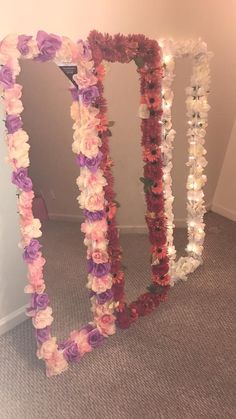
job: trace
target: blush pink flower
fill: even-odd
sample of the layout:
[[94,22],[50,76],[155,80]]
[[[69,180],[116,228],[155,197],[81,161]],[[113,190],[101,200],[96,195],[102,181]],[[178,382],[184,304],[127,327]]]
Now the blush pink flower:
[[48,340],[42,343],[41,347],[37,350],[37,356],[39,359],[43,359],[47,360],[51,358],[53,354],[58,348],[56,341],[56,337],[53,337]]
[[32,203],[34,196],[34,192],[32,191],[27,192],[23,191],[20,195],[18,201],[18,209],[20,214],[23,215],[24,211],[32,208]]
[[81,206],[81,208],[84,208],[91,212],[96,211],[103,210],[104,208],[104,192],[98,193],[94,193],[96,194],[86,196],[86,195],[82,192],[78,200]]
[[18,40],[18,36],[14,34],[11,34],[7,36],[0,42],[0,60],[2,64],[7,64],[11,58],[12,58],[16,59],[20,57],[20,53],[17,48]]
[[79,67],[78,70],[78,72],[73,78],[77,84],[80,88],[85,88],[96,84],[97,80],[96,76],[93,74],[92,74],[91,70],[89,70],[83,67]]
[[92,348],[89,344],[88,341],[88,333],[87,331],[82,329],[82,330],[79,331],[75,330],[70,333],[70,338],[78,344],[79,350],[82,356],[87,352],[91,352]]
[[106,336],[113,335],[115,332],[115,322],[116,318],[114,315],[110,314],[105,314],[100,317],[96,317],[95,319],[97,326],[98,329],[102,335]]
[[101,145],[101,139],[95,135],[89,135],[85,137],[84,138],[80,144],[80,152],[86,156],[86,157],[90,158],[94,157],[98,154],[99,148]]
[[93,291],[97,293],[102,293],[111,288],[113,280],[111,275],[106,275],[99,278],[92,275],[88,275],[88,282],[87,287]]
[[24,293],[29,294],[35,293],[40,294],[44,292],[46,287],[44,282],[43,279],[41,279],[36,283],[26,285],[24,289]]
[[108,262],[108,253],[105,251],[100,250],[96,249],[92,254],[92,258],[94,262],[98,264],[99,263],[104,263]]
[[37,311],[35,316],[32,320],[33,326],[38,329],[42,329],[46,327],[51,325],[53,321],[52,313],[52,309],[51,307],[47,307],[46,309]]
[[38,238],[42,236],[42,233],[40,229],[41,228],[41,224],[39,219],[35,218],[33,218],[31,223],[26,225],[25,225],[24,221],[22,221],[21,228],[22,239],[22,243],[24,246],[28,245],[32,237],[33,238]]
[[60,351],[56,350],[52,355],[50,359],[46,360],[46,373],[47,377],[49,377],[60,374],[68,368],[68,364],[63,355],[62,351]]
[[27,276],[30,283],[30,284],[35,285],[42,285],[43,279],[43,267],[46,262],[46,260],[42,257],[42,253],[40,251],[39,253],[39,257],[31,262],[28,266],[28,274]]

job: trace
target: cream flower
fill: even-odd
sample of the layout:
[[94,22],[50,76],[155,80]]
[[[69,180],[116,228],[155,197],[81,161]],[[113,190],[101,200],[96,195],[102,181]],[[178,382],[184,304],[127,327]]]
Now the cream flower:
[[56,341],[56,337],[53,337],[48,340],[42,343],[41,347],[37,350],[37,357],[40,359],[44,359],[46,360],[51,358],[53,354],[58,348]]
[[38,329],[42,329],[46,327],[51,325],[53,321],[52,312],[52,308],[50,307],[45,308],[47,309],[37,311],[34,318],[32,320],[33,326]]

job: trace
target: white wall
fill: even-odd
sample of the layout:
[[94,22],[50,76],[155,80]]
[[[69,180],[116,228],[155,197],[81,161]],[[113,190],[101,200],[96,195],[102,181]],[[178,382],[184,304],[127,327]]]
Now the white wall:
[[[69,36],[73,39],[81,38],[85,39],[89,31],[95,28],[103,32],[142,33],[152,38],[171,37],[178,39],[195,38],[200,36],[208,43],[209,49],[216,53],[212,63],[212,92],[210,98],[212,109],[210,115],[207,142],[209,164],[208,169],[209,182],[206,189],[207,199],[211,203],[234,121],[236,104],[236,54],[235,45],[236,37],[235,22],[236,2],[232,0],[225,2],[221,0],[152,0],[122,0],[115,2],[111,0],[97,0],[93,2],[70,0],[66,2],[52,1],[13,0],[5,4],[1,11],[0,24],[0,38],[11,32],[34,34],[40,29]],[[125,197],[120,214],[120,223],[140,225],[143,221],[142,197],[137,177],[140,170],[140,151],[136,145],[139,140],[136,113],[137,94],[134,73],[126,68],[113,70],[106,85],[113,84],[107,92],[111,117],[117,121],[113,131],[112,150],[116,163],[117,187],[118,195]],[[4,206],[8,203],[9,207],[1,207],[0,217],[2,217],[1,234],[5,255],[2,261],[1,291],[3,304],[1,305],[0,319],[23,305],[23,269],[19,252],[14,241],[18,241],[17,233],[13,186],[9,182],[10,175],[3,162],[0,167],[1,190],[4,196]],[[177,150],[175,157],[177,162],[179,150],[183,150],[186,142],[182,124],[183,110],[181,96],[175,104],[175,119],[179,127],[179,131],[176,141]],[[179,87],[185,87],[187,74],[187,64],[178,64]],[[179,203],[176,208],[179,215],[184,216],[184,202],[179,189]],[[128,169],[125,159],[128,155],[133,157],[134,168]],[[58,96],[50,98],[50,110],[52,101],[58,110],[57,98],[62,96],[59,91]],[[9,230],[12,234],[9,251],[6,251],[6,243],[9,238]],[[70,138],[59,134],[57,143],[62,143],[64,137],[69,143]],[[37,83],[31,84],[31,76],[27,81],[36,94]],[[3,141],[0,142],[1,161],[5,152]],[[53,70],[52,77],[55,82],[54,89],[59,81]],[[6,271],[12,277],[12,285],[10,289]],[[46,106],[49,100],[46,88],[44,92]],[[53,128],[51,132],[53,142],[57,138]],[[129,180],[123,178],[124,165]],[[124,106],[119,106],[113,98],[119,99]],[[135,218],[129,209],[136,207]],[[66,106],[60,112],[64,119]],[[124,95],[119,98],[119,92],[123,88]],[[68,179],[75,176],[71,169]],[[16,273],[9,273],[13,265]],[[177,180],[182,184],[184,175]],[[123,151],[128,143],[128,153]],[[31,126],[36,126],[36,118]],[[67,154],[68,162],[72,158]],[[74,210],[77,215],[77,209],[74,205]],[[47,71],[49,78],[51,69]],[[73,188],[72,194],[77,193]],[[67,94],[63,90],[63,97]],[[41,129],[39,121],[37,127]],[[53,122],[57,121],[54,115]],[[35,131],[32,137],[36,138]]]
[[5,127],[2,121],[3,117],[2,107],[0,113],[1,117],[0,128],[1,143],[0,152],[1,189],[0,210],[0,297],[0,334],[12,327],[25,318],[24,309],[27,299],[23,293],[23,289],[26,284],[26,268],[24,264],[18,247],[18,243],[20,239],[19,233],[18,218],[16,204],[16,188],[10,184],[10,178],[11,174],[10,169],[4,160],[6,153],[6,146],[3,141]]
[[212,210],[232,220],[236,221],[236,194],[235,190],[236,168],[235,160],[236,152],[236,118],[234,124],[231,134],[229,142],[222,167],[215,193],[213,201]]

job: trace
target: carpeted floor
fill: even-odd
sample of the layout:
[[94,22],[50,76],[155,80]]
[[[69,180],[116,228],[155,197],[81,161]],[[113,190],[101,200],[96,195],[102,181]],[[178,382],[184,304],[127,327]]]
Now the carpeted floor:
[[[101,347],[84,357],[80,364],[75,365],[62,375],[46,379],[43,363],[36,358],[31,324],[28,320],[0,338],[1,361],[0,366],[0,419],[45,419],[64,418],[93,419],[185,419],[236,418],[235,347],[235,290],[236,268],[236,224],[210,212],[207,216],[207,234],[204,255],[205,263],[184,283],[178,283],[171,291],[169,301],[161,305],[155,313],[142,319],[128,330],[120,330]],[[44,228],[44,253],[47,257],[46,280],[54,311],[54,331],[58,337],[65,338],[71,330],[80,326],[91,317],[86,289],[85,251],[78,225],[73,223],[49,222]],[[145,235],[122,235],[122,243],[124,250],[124,263],[126,267],[127,295],[130,300],[143,291],[150,280],[148,261],[148,243]],[[186,242],[186,232],[181,229],[176,232],[176,244],[182,255]]]

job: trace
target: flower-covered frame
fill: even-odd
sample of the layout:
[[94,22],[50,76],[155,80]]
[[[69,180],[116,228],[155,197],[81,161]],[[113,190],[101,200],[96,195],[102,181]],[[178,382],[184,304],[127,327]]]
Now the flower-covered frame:
[[[206,149],[204,148],[209,109],[208,98],[210,82],[210,69],[209,62],[213,54],[208,51],[206,43],[201,40],[177,41],[163,39],[159,41],[163,52],[162,58],[164,74],[163,75],[162,91],[163,125],[162,134],[163,176],[165,203],[165,213],[167,221],[167,236],[168,252],[170,267],[171,285],[174,285],[179,279],[183,280],[187,280],[188,274],[194,272],[197,267],[202,264],[202,256],[204,239],[205,235],[204,228],[205,226],[203,217],[205,213],[204,194],[202,189],[206,182],[207,178],[203,172],[207,164],[206,156]],[[192,57],[192,70],[190,86],[186,88],[186,93],[187,97],[186,102],[188,122],[187,136],[189,145],[188,153],[189,152],[187,165],[189,169],[187,181],[187,226],[188,236],[187,255],[176,260],[176,250],[173,241],[173,234],[174,224],[172,184],[171,174],[172,164],[172,152],[174,139],[176,133],[172,126],[171,110],[174,96],[172,89],[172,85],[175,75],[174,71],[176,59],[183,58]]]
[[[39,31],[35,37],[24,35],[9,35],[0,42],[0,85],[2,100],[6,115],[5,121],[8,152],[7,159],[12,168],[12,183],[17,186],[18,208],[20,219],[21,240],[20,245],[23,250],[23,257],[28,266],[28,284],[25,288],[25,292],[31,294],[31,300],[26,313],[32,318],[37,344],[37,356],[45,361],[47,376],[57,375],[68,368],[68,362],[78,362],[84,354],[101,344],[107,336],[112,335],[115,331],[115,321],[112,288],[112,279],[108,257],[106,236],[107,226],[105,215],[105,204],[103,188],[106,182],[100,167],[101,162],[99,149],[101,141],[97,134],[97,128],[101,121],[97,118],[98,111],[93,105],[98,93],[96,85],[97,81],[89,46],[87,42],[80,41],[76,43],[67,38]],[[71,87],[73,102],[71,108],[71,115],[74,122],[74,136],[73,150],[77,155],[79,147],[87,167],[76,181],[82,191],[79,201],[84,200],[84,209],[87,219],[91,220],[90,237],[86,236],[86,243],[88,247],[88,264],[93,316],[93,320],[79,330],[72,331],[66,341],[58,343],[56,338],[51,335],[51,326],[53,319],[48,295],[45,291],[45,285],[43,277],[43,267],[46,262],[42,255],[41,246],[38,240],[42,233],[40,229],[41,225],[39,219],[34,218],[32,211],[32,202],[34,195],[32,181],[28,175],[29,159],[29,137],[23,129],[23,123],[20,115],[23,110],[21,99],[22,86],[15,82],[20,70],[19,59],[32,59],[43,62],[50,60],[57,64],[76,65],[78,70],[73,80],[79,88]]]
[[[164,211],[164,202],[162,176],[163,175],[161,149],[162,104],[161,89],[162,72],[161,51],[157,42],[149,39],[142,35],[134,35],[124,36],[119,34],[112,36],[92,31],[88,38],[98,79],[97,86],[99,93],[96,105],[99,110],[99,116],[101,121],[99,135],[102,140],[101,150],[102,154],[102,167],[107,183],[105,190],[106,209],[108,222],[108,248],[113,278],[112,290],[116,308],[117,324],[123,328],[127,328],[141,316],[151,313],[166,297],[170,281],[166,239],[166,221]],[[121,268],[121,258],[122,252],[119,241],[119,237],[115,218],[117,206],[113,189],[113,178],[111,168],[113,164],[109,154],[109,138],[111,134],[106,114],[107,108],[106,101],[103,95],[103,86],[102,81],[105,75],[103,61],[127,63],[134,59],[140,78],[140,107],[139,114],[141,121],[142,140],[144,168],[144,175],[141,179],[144,185],[147,208],[146,219],[149,231],[152,275],[152,283],[148,287],[148,291],[140,296],[128,306],[125,301],[124,282],[124,274]]]

